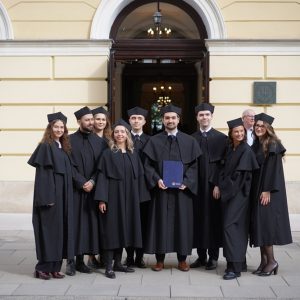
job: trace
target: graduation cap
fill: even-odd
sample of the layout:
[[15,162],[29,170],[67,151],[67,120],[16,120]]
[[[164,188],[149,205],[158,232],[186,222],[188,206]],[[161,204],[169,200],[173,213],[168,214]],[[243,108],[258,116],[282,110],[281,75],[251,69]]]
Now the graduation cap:
[[91,113],[94,115],[101,113],[106,115],[107,117],[108,113],[108,112],[105,108],[101,107],[97,107],[97,108],[91,110]]
[[122,119],[117,120],[112,126],[112,129],[115,129],[115,127],[120,126],[124,126],[129,132],[131,129],[131,128],[129,124],[121,118]]
[[137,106],[128,110],[127,111],[128,117],[131,117],[133,115],[141,115],[145,117],[146,118],[148,114],[148,111],[140,107]]
[[238,118],[233,120],[227,121],[227,122],[229,129],[230,129],[240,126],[244,126],[242,118]]
[[210,111],[213,115],[214,110],[214,106],[208,103],[202,103],[198,105],[195,108],[195,112],[197,115],[199,111]]
[[77,120],[81,119],[81,117],[88,114],[92,114],[91,109],[86,106],[82,108],[75,112],[74,113],[75,116]]
[[59,120],[64,121],[62,122],[66,124],[67,122],[67,117],[63,114],[60,112],[56,112],[58,113],[47,114],[48,121],[49,123],[55,120]]
[[255,122],[259,120],[262,121],[263,121],[269,124],[270,126],[273,123],[274,119],[273,117],[268,115],[264,113],[260,113],[260,114],[255,115]]
[[182,112],[181,108],[178,107],[174,105],[171,104],[163,107],[162,106],[160,113],[162,117],[165,113],[172,112],[176,113],[177,115],[181,115],[181,110]]

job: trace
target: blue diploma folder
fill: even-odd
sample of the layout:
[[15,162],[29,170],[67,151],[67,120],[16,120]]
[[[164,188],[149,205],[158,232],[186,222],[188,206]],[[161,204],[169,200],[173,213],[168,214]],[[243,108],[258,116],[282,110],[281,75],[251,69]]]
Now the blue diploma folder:
[[163,163],[163,181],[165,186],[169,188],[178,188],[182,185],[183,179],[183,165],[181,161],[164,160]]

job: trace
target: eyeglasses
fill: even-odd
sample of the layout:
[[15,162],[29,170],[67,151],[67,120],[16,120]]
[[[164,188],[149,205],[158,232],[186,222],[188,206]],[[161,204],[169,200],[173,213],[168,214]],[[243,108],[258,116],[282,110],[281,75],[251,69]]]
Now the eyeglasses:
[[257,124],[254,126],[257,128],[265,128],[265,125],[261,125]]
[[254,118],[256,116],[252,115],[245,115],[250,118]]

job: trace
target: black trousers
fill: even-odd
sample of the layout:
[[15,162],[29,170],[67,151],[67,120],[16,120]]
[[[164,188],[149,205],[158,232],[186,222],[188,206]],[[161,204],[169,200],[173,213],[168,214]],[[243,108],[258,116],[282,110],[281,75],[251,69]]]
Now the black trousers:
[[209,258],[217,261],[219,257],[219,248],[208,248],[210,249],[197,248],[197,253],[200,260],[207,260],[207,253],[209,257]]
[[[157,262],[164,262],[165,256],[165,254],[155,254]],[[177,258],[179,262],[185,261],[187,257],[187,255],[181,255],[177,253]]]

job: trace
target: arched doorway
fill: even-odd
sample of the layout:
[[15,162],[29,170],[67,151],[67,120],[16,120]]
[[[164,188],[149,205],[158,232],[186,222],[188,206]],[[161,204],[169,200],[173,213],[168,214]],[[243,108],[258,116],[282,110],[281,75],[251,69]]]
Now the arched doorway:
[[[200,102],[208,102],[209,96],[209,83],[208,68],[209,56],[205,47],[204,41],[207,37],[206,29],[200,16],[192,7],[182,0],[166,0],[162,1],[140,0],[129,3],[117,16],[110,32],[110,37],[113,41],[110,56],[109,83],[109,104],[113,119],[121,116],[127,119],[126,112],[128,108],[138,105],[150,110],[150,115],[147,125],[147,132],[152,133],[157,130],[155,118],[156,106],[160,107],[165,98],[172,103],[181,107],[183,111],[181,123],[181,129],[189,133],[193,132],[196,128],[196,123],[194,117],[194,106]],[[159,35],[154,37],[147,31],[153,26],[152,15],[159,8],[163,16],[163,25],[171,29],[171,34],[165,36]]]

